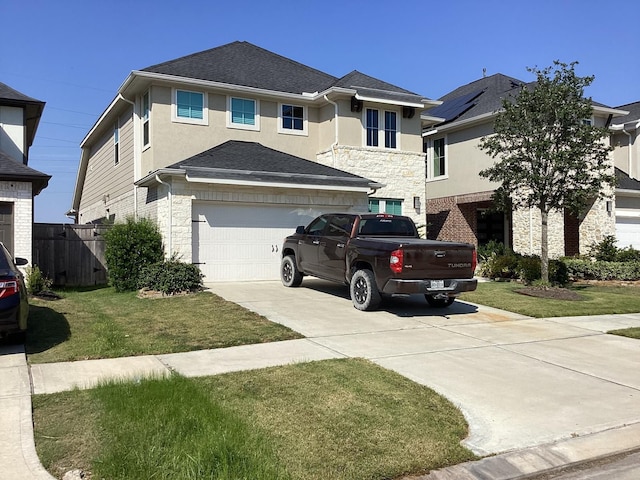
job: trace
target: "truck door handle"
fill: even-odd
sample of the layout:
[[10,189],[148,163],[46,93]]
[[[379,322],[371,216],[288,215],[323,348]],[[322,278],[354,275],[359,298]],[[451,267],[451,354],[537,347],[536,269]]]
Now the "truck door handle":
[[345,246],[346,245],[342,243],[338,243],[336,246],[338,247],[336,248],[344,248]]
[[318,240],[313,240],[312,244],[313,243],[315,245],[319,245],[320,243],[320,241]]

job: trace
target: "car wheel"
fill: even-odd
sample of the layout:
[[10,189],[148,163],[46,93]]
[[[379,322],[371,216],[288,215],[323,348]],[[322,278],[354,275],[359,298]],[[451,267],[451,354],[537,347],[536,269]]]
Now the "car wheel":
[[451,305],[454,301],[456,297],[438,297],[431,295],[425,295],[426,300],[431,307],[440,308],[445,308]]
[[289,287],[296,287],[300,285],[302,281],[302,274],[298,269],[296,265],[295,258],[293,255],[288,255],[283,258],[281,264],[281,280],[284,286]]
[[364,269],[355,271],[350,283],[350,294],[354,307],[359,310],[368,311],[376,309],[379,305],[381,301],[381,297],[374,278],[373,271]]

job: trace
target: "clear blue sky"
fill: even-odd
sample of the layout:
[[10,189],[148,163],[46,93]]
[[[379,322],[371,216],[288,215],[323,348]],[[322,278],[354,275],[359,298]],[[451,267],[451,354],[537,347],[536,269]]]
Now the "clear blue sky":
[[29,166],[53,176],[48,188],[35,198],[35,220],[39,222],[70,222],[64,215],[71,205],[82,139],[111,101],[129,72],[241,39],[338,77],[355,69],[430,98],[438,98],[457,87],[481,78],[484,67],[488,74],[501,73],[527,81],[534,79],[525,67],[547,67],[556,59],[567,63],[578,60],[577,74],[597,77],[587,93],[595,100],[613,107],[640,100],[637,8],[630,3],[604,2],[600,0],[540,0],[534,1],[460,0],[436,1],[426,0],[307,1],[135,0],[0,0],[0,81],[25,94],[47,103],[30,156]]

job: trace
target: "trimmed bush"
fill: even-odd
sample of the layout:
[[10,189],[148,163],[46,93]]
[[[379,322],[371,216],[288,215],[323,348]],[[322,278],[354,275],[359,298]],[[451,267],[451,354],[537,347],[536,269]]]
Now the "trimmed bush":
[[602,280],[623,280],[627,281],[640,280],[640,261],[628,262],[619,262],[595,261],[580,259],[573,259],[567,258],[562,261],[566,266],[568,271],[568,275],[571,280],[587,279]]
[[182,292],[191,292],[201,289],[203,276],[198,266],[192,264],[184,263],[173,259],[168,261],[158,263],[144,267],[138,281],[138,287],[159,291],[166,295],[170,295]]
[[141,219],[137,221],[128,217],[125,223],[113,225],[104,235],[106,244],[105,255],[110,283],[118,292],[136,290],[140,273],[144,267],[162,261],[163,255],[162,237],[156,224],[147,219]]

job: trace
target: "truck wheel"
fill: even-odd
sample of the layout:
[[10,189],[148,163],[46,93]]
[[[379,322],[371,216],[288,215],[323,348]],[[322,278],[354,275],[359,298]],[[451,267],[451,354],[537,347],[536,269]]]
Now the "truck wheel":
[[297,287],[301,284],[303,276],[297,268],[295,258],[293,255],[287,255],[282,259],[281,266],[281,280],[284,286],[289,287]]
[[456,297],[438,297],[431,295],[425,295],[426,300],[431,307],[438,308],[445,308],[451,305],[454,301]]
[[379,305],[381,301],[381,297],[374,278],[373,272],[370,270],[363,269],[355,271],[350,283],[350,294],[354,307],[359,310],[368,311],[376,309]]

